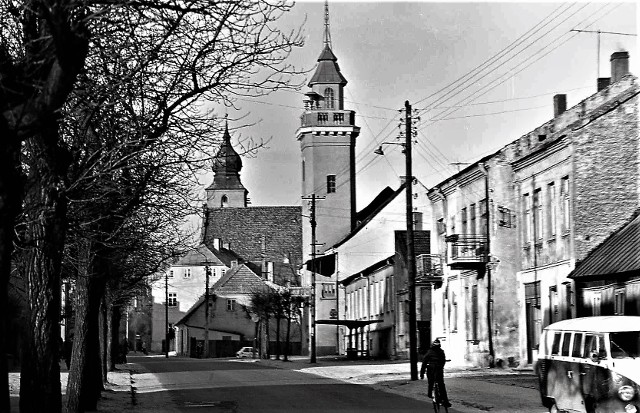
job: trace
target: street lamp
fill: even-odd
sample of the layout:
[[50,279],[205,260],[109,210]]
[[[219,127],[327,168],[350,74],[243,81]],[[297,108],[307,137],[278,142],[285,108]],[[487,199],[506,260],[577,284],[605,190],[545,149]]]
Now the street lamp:
[[405,101],[405,125],[406,129],[405,134],[405,142],[383,142],[373,153],[384,156],[382,145],[402,145],[406,160],[406,217],[406,236],[407,258],[407,267],[409,298],[409,349],[411,376],[411,380],[418,380],[417,327],[416,302],[415,286],[416,282],[416,268],[414,242],[413,219],[413,202],[412,185],[413,185],[411,144],[413,139],[412,119],[411,106],[408,101]]

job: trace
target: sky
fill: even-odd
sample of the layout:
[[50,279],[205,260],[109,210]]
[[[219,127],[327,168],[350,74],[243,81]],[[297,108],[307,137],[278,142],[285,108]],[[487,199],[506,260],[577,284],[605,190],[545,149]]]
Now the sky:
[[[417,142],[413,145],[413,175],[428,189],[466,166],[510,143],[553,117],[553,95],[567,94],[567,109],[596,92],[597,77],[610,77],[610,57],[613,52],[626,50],[630,55],[630,72],[637,76],[639,57],[637,39],[637,25],[638,9],[635,3],[577,2],[562,3],[540,2],[523,3],[509,2],[338,2],[329,1],[331,42],[342,73],[348,81],[345,91],[345,109],[356,110],[356,125],[362,128],[356,144],[357,209],[362,209],[386,186],[397,189],[405,169],[405,160],[399,145],[386,145],[384,157],[372,153],[383,142],[397,142],[401,109],[407,100],[419,114]],[[230,119],[245,116],[242,123],[256,123],[232,134],[234,144],[239,136],[270,140],[268,146],[253,156],[243,159],[242,181],[254,206],[283,205],[301,205],[300,145],[295,138],[303,108],[303,95],[309,89],[305,86],[301,91],[279,91],[265,97],[238,102],[239,112],[229,114]],[[295,66],[308,69],[307,82],[323,47],[324,19],[324,1],[300,1],[276,25],[286,32],[303,24],[305,47],[293,51],[288,61]],[[601,31],[598,65],[598,34],[570,31],[575,30]],[[208,186],[213,174],[204,177],[201,184]]]

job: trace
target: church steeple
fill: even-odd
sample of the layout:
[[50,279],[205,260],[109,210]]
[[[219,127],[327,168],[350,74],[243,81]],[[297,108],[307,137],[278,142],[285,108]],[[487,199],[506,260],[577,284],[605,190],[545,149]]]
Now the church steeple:
[[[323,47],[314,73],[308,85],[311,89],[304,100],[305,110],[301,118],[301,125],[296,134],[301,146],[302,164],[302,197],[314,195],[325,198],[316,205],[316,216],[317,226],[316,239],[319,251],[329,248],[349,233],[355,226],[356,195],[355,190],[355,143],[361,129],[355,124],[355,112],[344,108],[344,91],[347,81],[340,71],[336,57],[333,53],[329,28],[329,11],[325,1],[324,14],[324,36]],[[307,226],[303,226],[303,244],[306,254],[310,254],[311,236]],[[303,216],[310,216],[310,211],[303,208]]]
[[241,182],[239,173],[242,168],[242,162],[241,158],[231,145],[231,137],[228,128],[228,121],[225,119],[225,129],[222,142],[214,159],[212,169],[215,175],[212,184],[206,188],[207,198],[207,205],[209,208],[222,207],[247,207],[247,196],[248,192]]

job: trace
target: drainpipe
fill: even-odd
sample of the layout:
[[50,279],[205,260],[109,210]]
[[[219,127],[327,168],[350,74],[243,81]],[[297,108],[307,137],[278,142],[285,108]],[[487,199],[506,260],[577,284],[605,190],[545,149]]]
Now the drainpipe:
[[489,264],[491,258],[490,247],[491,236],[490,238],[491,228],[490,198],[488,165],[481,163],[478,165],[485,177],[485,196],[487,220],[486,247],[486,257],[487,297],[488,348],[489,350],[489,367],[495,367],[495,357],[493,345],[493,336],[492,311],[493,307],[492,290],[492,281],[491,266]]

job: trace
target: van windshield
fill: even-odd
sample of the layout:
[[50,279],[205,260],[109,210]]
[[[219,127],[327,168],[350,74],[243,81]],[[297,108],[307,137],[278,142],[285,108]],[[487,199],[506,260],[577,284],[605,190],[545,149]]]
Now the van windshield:
[[630,331],[628,332],[622,332],[610,333],[611,355],[614,358],[635,358],[640,356],[640,332],[636,331]]

